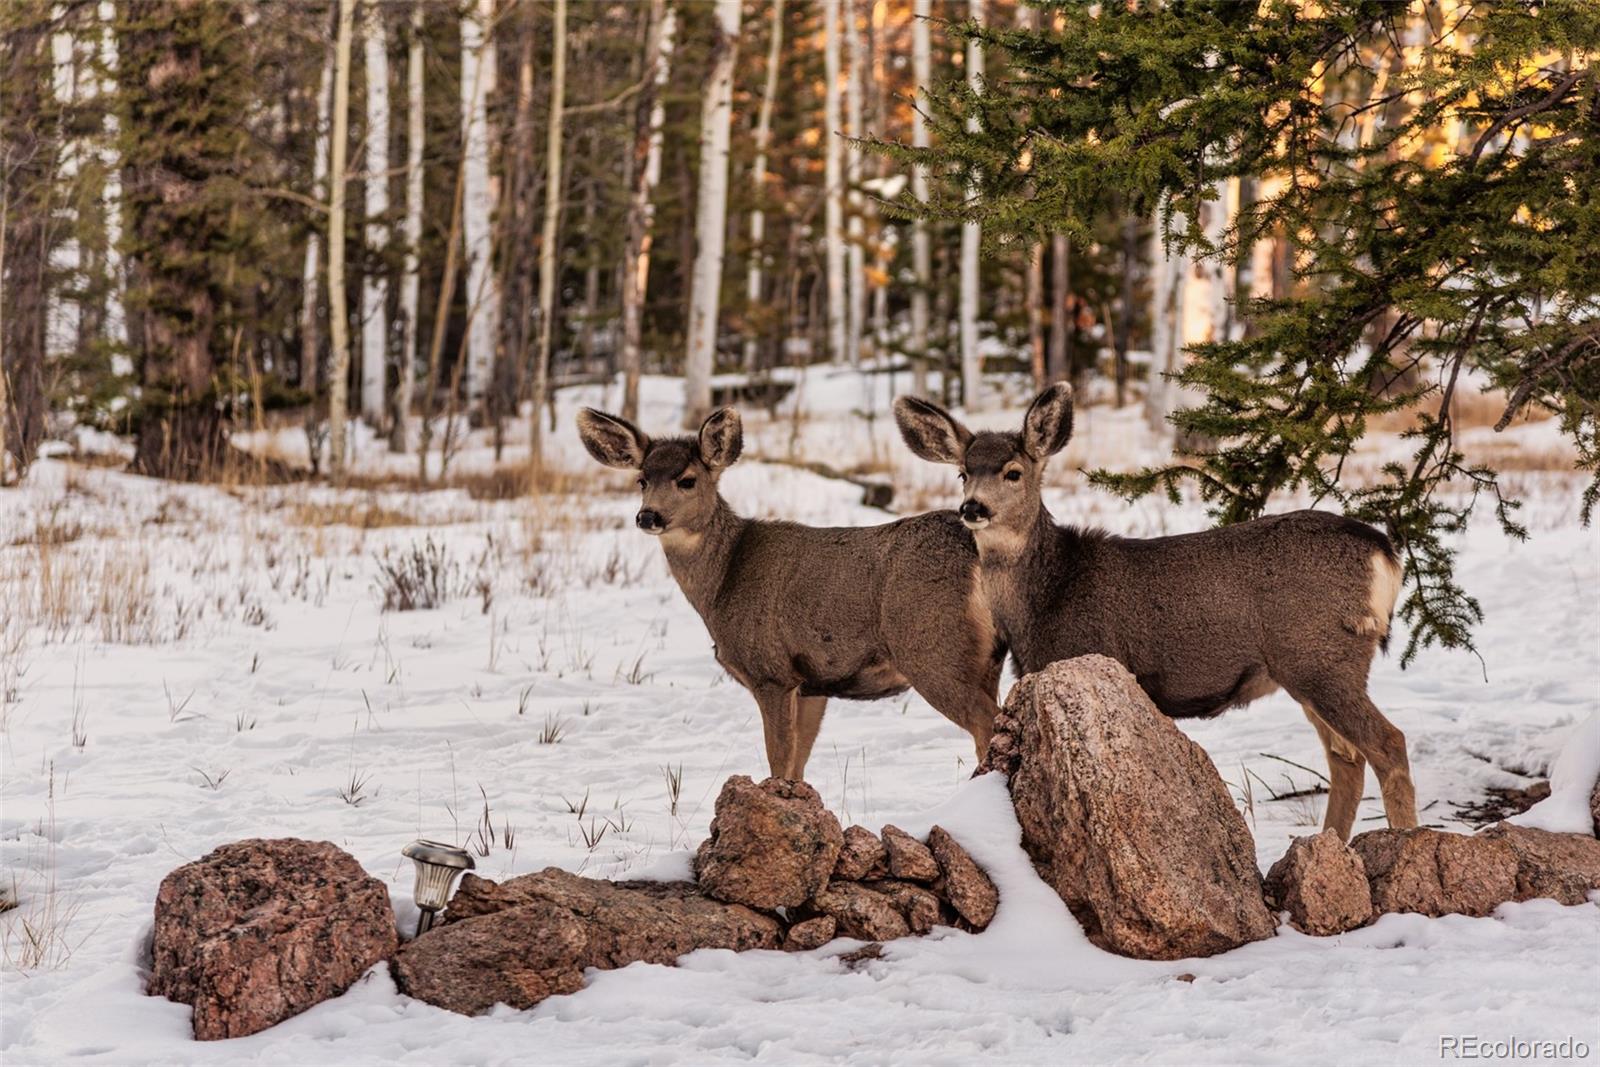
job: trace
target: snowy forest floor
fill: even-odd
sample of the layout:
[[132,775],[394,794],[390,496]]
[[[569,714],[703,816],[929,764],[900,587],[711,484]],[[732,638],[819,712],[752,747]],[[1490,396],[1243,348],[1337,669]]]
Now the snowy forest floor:
[[[0,1056],[7,1063],[489,1063],[934,1062],[1407,1062],[1438,1058],[1442,1035],[1600,1041],[1600,907],[1508,904],[1486,919],[1391,916],[1343,938],[1313,939],[1292,932],[1212,959],[1140,964],[1097,951],[1028,865],[999,782],[973,781],[970,741],[917,697],[831,705],[807,776],[845,823],[949,826],[996,875],[1003,902],[991,929],[898,942],[858,970],[837,962],[848,941],[805,954],[699,952],[670,968],[634,964],[530,1011],[469,1020],[400,997],[381,966],[344,996],[250,1039],[194,1044],[186,1007],[141,995],[155,888],[168,871],[231,839],[291,835],[336,842],[389,885],[404,930],[415,920],[403,844],[420,835],[474,846],[480,873],[497,879],[554,864],[593,876],[682,876],[727,776],[766,774],[754,701],[716,665],[703,626],[670,579],[658,546],[634,530],[631,479],[590,463],[571,429],[576,405],[615,402],[598,387],[563,391],[552,449],[571,484],[533,499],[476,499],[464,490],[178,487],[61,459],[38,463],[24,487],[0,495],[0,884],[19,904],[1,917]],[[1424,822],[1467,831],[1460,807],[1543,776],[1569,729],[1600,707],[1600,566],[1594,533],[1577,527],[1578,477],[1538,458],[1560,450],[1548,422],[1498,437],[1533,538],[1510,543],[1484,513],[1461,541],[1460,577],[1483,604],[1482,657],[1431,649],[1402,671],[1395,655],[1374,664],[1373,698],[1407,735]],[[809,416],[747,414],[747,457],[725,475],[722,491],[738,511],[831,525],[885,522],[853,486],[775,460],[804,459],[890,478],[902,511],[953,504],[954,473],[913,460],[868,395],[887,379],[816,371],[796,391]],[[1263,869],[1321,821],[1321,795],[1274,799],[1316,785],[1322,751],[1298,708],[1283,694],[1184,730],[1207,749],[1247,816]],[[1080,467],[1131,467],[1160,453],[1137,410],[1081,411],[1074,446],[1054,463],[1047,501],[1057,518],[1136,536],[1203,528],[1201,506],[1120,502],[1085,485]],[[433,610],[383,611],[383,572],[416,554],[439,573],[444,602]],[[645,429],[671,426],[676,382],[646,381]],[[366,442],[358,457],[367,474],[413,469]],[[486,471],[491,454],[478,436],[457,457],[458,471]],[[1384,825],[1371,778],[1357,831]],[[1391,433],[1375,439],[1370,462],[1404,447]],[[1009,426],[1021,417],[1016,405],[974,422]],[[249,443],[292,454],[294,434]]]

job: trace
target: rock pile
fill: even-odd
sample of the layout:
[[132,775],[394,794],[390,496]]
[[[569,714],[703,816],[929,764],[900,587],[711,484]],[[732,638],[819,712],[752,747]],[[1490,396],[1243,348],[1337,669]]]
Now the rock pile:
[[293,839],[249,840],[228,844],[170,873],[161,883],[156,900],[151,977],[146,992],[193,1006],[193,1035],[202,1040],[238,1037],[261,1031],[349,988],[368,968],[392,955],[398,943],[388,891],[350,856],[330,843]]
[[802,782],[737,776],[726,782],[717,801],[710,835],[695,855],[696,883],[611,882],[582,878],[554,868],[499,884],[468,874],[451,901],[443,925],[404,946],[393,962],[400,990],[449,1010],[475,1015],[500,1002],[523,1008],[580,987],[585,968],[612,969],[637,961],[668,963],[698,948],[810,950],[840,936],[878,941],[926,932],[941,923],[981,930],[993,917],[999,899],[994,885],[953,837],[936,826],[927,845],[893,826],[880,837],[857,825],[844,831],[813,788]]

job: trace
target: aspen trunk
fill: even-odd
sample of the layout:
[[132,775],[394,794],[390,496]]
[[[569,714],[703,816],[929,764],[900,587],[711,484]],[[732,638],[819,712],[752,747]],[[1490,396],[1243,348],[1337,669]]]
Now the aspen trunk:
[[1025,282],[1030,345],[1030,369],[1036,389],[1042,389],[1047,381],[1045,320],[1044,307],[1044,244],[1041,240],[1030,247]]
[[[929,299],[932,282],[931,242],[926,221],[920,216],[913,221],[912,250],[915,286],[911,295],[911,324],[912,392],[918,396],[928,396]],[[931,88],[931,63],[930,32],[931,0],[914,0],[913,17],[913,72],[916,88],[919,93]],[[919,163],[914,167],[911,180],[913,197],[921,204],[926,204],[929,195],[927,168]],[[930,142],[925,118],[920,107],[912,111],[912,142],[914,147],[926,148]]]
[[461,22],[462,62],[462,116],[465,187],[463,217],[467,262],[468,328],[464,382],[469,407],[479,405],[491,385],[498,328],[500,297],[497,272],[493,268],[494,249],[491,223],[498,196],[490,164],[493,134],[488,125],[487,102],[496,89],[497,65],[493,36],[494,0],[476,0],[475,7]]
[[124,300],[124,278],[121,254],[122,219],[121,159],[116,147],[121,128],[116,109],[110,102],[115,100],[117,55],[113,24],[117,15],[114,0],[100,0],[97,13],[99,21],[99,53],[102,76],[99,92],[105,102],[103,124],[104,137],[100,155],[104,176],[102,195],[105,225],[105,254],[103,266],[108,283],[103,322],[104,335],[114,348],[125,347],[127,340]]
[[635,115],[634,159],[623,267],[621,364],[623,379],[623,417],[637,420],[639,383],[642,366],[642,322],[647,293],[654,219],[653,193],[660,180],[662,140],[665,111],[661,93],[668,80],[675,33],[675,11],[662,0],[651,0],[647,38],[647,68]]
[[[778,70],[783,40],[784,0],[774,0],[765,81],[755,130],[756,154],[752,175],[754,202],[750,218],[751,249],[746,280],[746,300],[752,314],[760,307],[763,287],[765,216],[763,205],[766,182],[773,107],[778,83]],[[759,346],[757,338],[747,325],[747,335],[744,344],[744,364],[747,371],[755,371]]]
[[[300,382],[302,390],[315,399],[318,389],[320,287],[318,283],[321,258],[321,238],[318,228],[313,226],[308,237],[302,273],[303,304],[302,308]],[[318,89],[312,197],[321,200],[325,199],[328,164],[328,134],[333,78],[333,49],[327,49]]]
[[379,427],[384,423],[389,327],[387,316],[387,272],[379,269],[388,243],[388,231],[389,107],[387,47],[381,7],[371,3],[366,13],[363,42],[367,84],[366,109],[367,124],[364,211],[368,265],[363,281],[361,389],[360,413],[372,427]]
[[863,203],[860,188],[862,177],[862,151],[855,140],[863,136],[863,69],[865,65],[856,0],[844,0],[844,33],[848,42],[849,59],[846,95],[847,129],[851,140],[846,147],[848,297],[846,346],[847,360],[853,366],[859,366],[862,354],[862,340],[867,302],[865,264]]
[[1071,244],[1067,234],[1052,234],[1051,307],[1051,319],[1047,373],[1051,381],[1066,381],[1071,378],[1072,370],[1071,340],[1075,324],[1071,306],[1070,278],[1071,260]]
[[714,364],[725,238],[733,80],[741,12],[741,0],[718,0],[716,7],[716,31],[712,51],[712,71],[703,104],[700,149],[700,182],[696,225],[697,236],[688,330],[688,347],[686,363],[684,421],[686,428],[696,428],[712,408],[710,379]]
[[51,227],[54,237],[49,252],[50,281],[46,286],[46,330],[45,357],[47,367],[76,354],[80,344],[81,305],[71,294],[82,289],[83,248],[78,238],[79,220],[75,190],[79,183],[83,140],[70,132],[78,105],[79,66],[74,33],[67,24],[68,12],[64,5],[56,2],[52,9],[52,21],[63,27],[51,35],[52,71],[52,95],[63,129],[57,150],[52,181],[59,197]]
[[529,417],[530,461],[536,469],[542,461],[542,419],[548,393],[548,381],[555,315],[557,242],[559,237],[559,217],[563,191],[562,174],[563,123],[567,50],[566,37],[568,0],[555,0],[553,9],[551,95],[548,123],[544,213],[539,256],[539,339],[533,375],[532,403]]
[[390,450],[402,454],[409,449],[408,421],[412,410],[418,339],[418,312],[420,304],[420,245],[422,229],[423,193],[424,101],[423,0],[415,0],[411,18],[407,65],[407,146],[405,218],[404,222],[405,258],[401,302],[403,325],[398,381],[393,406]]
[[336,44],[330,165],[330,189],[328,219],[328,269],[330,336],[329,397],[329,431],[330,469],[336,477],[343,474],[347,463],[347,406],[349,354],[345,264],[345,234],[349,87],[355,0],[340,0]]
[[843,159],[841,102],[839,80],[841,71],[840,30],[840,0],[823,0],[825,80],[824,136],[825,186],[825,221],[824,246],[827,282],[827,312],[830,361],[838,362],[847,356],[845,272]]
[[[968,411],[981,409],[981,361],[978,330],[980,249],[981,229],[976,221],[963,222],[961,237],[959,321],[961,358],[962,402]],[[966,54],[966,68],[968,84],[974,92],[982,91],[983,53],[977,41],[969,41]],[[970,0],[970,18],[982,26],[984,21],[984,0]],[[979,129],[977,117],[968,117],[967,129],[976,133]]]

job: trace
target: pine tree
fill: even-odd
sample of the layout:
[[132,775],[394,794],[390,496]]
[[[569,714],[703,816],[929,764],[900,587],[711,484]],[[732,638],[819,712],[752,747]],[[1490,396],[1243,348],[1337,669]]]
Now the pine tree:
[[[922,155],[895,148],[906,160],[950,164],[980,186],[976,198],[954,183],[941,190],[931,210],[982,223],[992,240],[1037,239],[1055,227],[1082,235],[1097,211],[1122,196],[1135,211],[1154,212],[1178,255],[1225,261],[1278,238],[1295,269],[1292,290],[1244,304],[1248,335],[1194,346],[1175,381],[1203,399],[1170,417],[1180,434],[1215,444],[1137,475],[1097,474],[1097,481],[1131,497],[1193,483],[1223,523],[1253,518],[1285,492],[1299,490],[1388,529],[1400,547],[1409,587],[1400,610],[1412,631],[1404,662],[1430,643],[1469,648],[1482,610],[1456,579],[1452,541],[1485,497],[1508,535],[1525,536],[1495,470],[1463,459],[1450,402],[1474,371],[1507,392],[1501,429],[1531,405],[1554,411],[1594,479],[1583,494],[1584,521],[1600,498],[1600,179],[1600,86],[1590,60],[1600,45],[1600,3],[1463,3],[1446,23],[1437,10],[1354,0],[1251,5],[1201,1],[1167,4],[1059,5],[1060,28],[1022,31],[964,25],[955,31],[1007,56],[1010,75],[979,94],[951,85],[934,99],[940,148]],[[1388,464],[1376,482],[1355,477],[1345,465],[1375,415],[1421,405],[1410,462]],[[1203,225],[1222,185],[1239,177],[1273,182],[1220,230]]]

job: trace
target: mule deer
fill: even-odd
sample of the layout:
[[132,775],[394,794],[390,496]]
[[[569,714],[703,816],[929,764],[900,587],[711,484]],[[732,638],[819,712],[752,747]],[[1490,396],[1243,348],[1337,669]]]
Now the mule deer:
[[1385,647],[1401,574],[1390,539],[1366,524],[1326,512],[1304,510],[1197,533],[1140,540],[1055,524],[1041,501],[1041,476],[1048,457],[1066,447],[1072,428],[1071,387],[1057,384],[1039,395],[1026,413],[1021,432],[971,432],[937,405],[905,396],[896,401],[896,419],[908,448],[925,460],[958,466],[965,490],[959,513],[975,537],[980,561],[980,582],[1003,641],[1010,646],[1020,672],[1033,672],[1054,661],[1096,652],[1123,662],[1162,713],[1174,718],[1209,717],[1283,688],[1299,702],[1323,744],[1331,772],[1325,826],[1349,838],[1369,761],[1377,774],[1391,827],[1413,827],[1417,821],[1404,737],[1371,702],[1366,689],[1371,662],[1379,646]]
[[865,700],[889,697],[913,687],[939,712],[971,734],[980,758],[989,744],[1004,653],[976,580],[977,555],[971,537],[953,511],[934,512],[871,528],[813,528],[789,522],[752,520],[736,515],[718,491],[720,476],[742,453],[742,425],[738,412],[724,407],[708,416],[696,436],[652,440],[627,420],[585,408],[576,421],[588,453],[607,466],[638,471],[642,502],[636,525],[660,539],[670,571],[712,635],[717,661],[755,697],[760,710],[771,775],[801,779],[830,697]]

